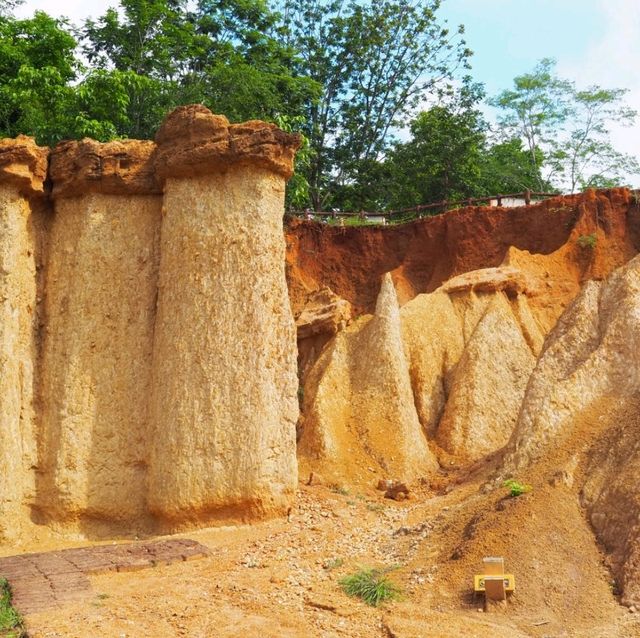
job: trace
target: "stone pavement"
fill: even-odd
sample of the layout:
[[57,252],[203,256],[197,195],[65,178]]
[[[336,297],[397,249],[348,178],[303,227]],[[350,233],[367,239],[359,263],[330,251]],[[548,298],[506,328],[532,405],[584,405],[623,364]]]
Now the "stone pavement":
[[203,545],[190,539],[171,539],[163,541],[144,543],[116,544],[19,555],[0,558],[0,575],[9,581],[13,594],[13,605],[22,614],[33,613],[66,603],[91,598],[92,590],[88,575],[115,572],[133,571],[159,565],[201,558],[209,555],[209,550]]

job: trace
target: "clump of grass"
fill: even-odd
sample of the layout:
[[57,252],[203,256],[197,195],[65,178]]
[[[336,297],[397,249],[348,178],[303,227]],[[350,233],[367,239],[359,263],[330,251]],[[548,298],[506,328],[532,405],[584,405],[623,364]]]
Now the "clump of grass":
[[392,568],[379,569],[369,568],[362,568],[357,572],[341,579],[339,583],[345,593],[350,596],[362,599],[366,604],[376,607],[388,600],[395,600],[400,597],[401,591],[399,587],[393,583],[387,578],[387,574]]
[[349,491],[346,487],[339,485],[335,484],[331,486],[331,491],[334,493],[345,496],[349,495]]
[[582,248],[587,248],[592,250],[596,247],[597,243],[597,237],[595,233],[585,235],[580,235],[577,239],[578,245]]
[[532,486],[530,485],[523,484],[518,481],[514,479],[509,479],[503,482],[503,486],[507,488],[511,497],[518,497],[532,490]]
[[26,636],[22,619],[19,613],[13,607],[11,603],[12,596],[10,586],[8,582],[5,578],[0,578],[0,635],[4,638],[22,638]]

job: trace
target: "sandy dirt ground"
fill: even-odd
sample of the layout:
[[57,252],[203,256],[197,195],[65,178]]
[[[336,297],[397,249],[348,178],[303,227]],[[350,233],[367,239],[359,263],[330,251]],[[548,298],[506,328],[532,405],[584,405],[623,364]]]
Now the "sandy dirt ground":
[[[568,494],[562,494],[563,507],[549,514],[549,499],[557,500],[548,487],[535,485],[533,492],[517,499],[505,498],[505,488],[486,489],[484,480],[472,480],[451,490],[456,476],[445,478],[438,493],[426,487],[415,490],[409,500],[399,503],[384,498],[380,492],[359,493],[323,486],[302,486],[288,520],[275,520],[253,525],[202,530],[184,534],[211,548],[210,558],[125,573],[91,577],[95,596],[89,601],[30,615],[26,619],[30,638],[246,637],[267,638],[329,637],[395,638],[444,637],[574,637],[604,638],[640,636],[640,617],[618,604],[607,569],[591,535],[573,515],[581,516]],[[484,553],[504,555],[508,570],[516,572],[517,589],[504,612],[484,613],[482,601],[472,595],[472,577]],[[389,577],[403,589],[402,599],[374,609],[342,593],[338,580],[362,566],[394,566]],[[36,540],[38,551],[72,545],[42,538]],[[25,543],[23,551],[36,549]]]

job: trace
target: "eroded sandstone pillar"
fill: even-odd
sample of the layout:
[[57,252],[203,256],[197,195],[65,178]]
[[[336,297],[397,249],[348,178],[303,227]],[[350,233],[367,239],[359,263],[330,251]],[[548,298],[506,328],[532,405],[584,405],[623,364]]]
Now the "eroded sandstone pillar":
[[0,539],[17,535],[22,524],[29,516],[29,501],[33,498],[36,454],[33,420],[33,405],[36,350],[35,342],[37,293],[36,288],[36,231],[33,224],[30,199],[43,193],[43,184],[46,174],[48,149],[38,147],[31,138],[21,136],[15,139],[2,140],[0,144]]
[[260,121],[231,126],[224,117],[212,115],[205,107],[180,107],[168,117],[158,133],[157,173],[165,179],[158,303],[154,347],[154,373],[151,412],[153,427],[148,500],[151,511],[170,526],[189,522],[262,516],[280,512],[289,505],[296,485],[295,424],[298,415],[295,330],[288,299],[284,269],[285,249],[282,225],[285,180],[290,176],[298,139]]
[[46,278],[46,333],[44,337],[41,390],[42,408],[38,505],[48,521],[77,523],[88,533],[116,531],[119,521],[127,532],[144,525],[146,454],[148,431],[147,407],[150,390],[153,326],[157,288],[158,245],[161,211],[161,190],[155,179],[152,142],[127,141],[104,144],[87,140],[59,144],[52,153],[51,168],[55,214],[49,241],[49,259]]

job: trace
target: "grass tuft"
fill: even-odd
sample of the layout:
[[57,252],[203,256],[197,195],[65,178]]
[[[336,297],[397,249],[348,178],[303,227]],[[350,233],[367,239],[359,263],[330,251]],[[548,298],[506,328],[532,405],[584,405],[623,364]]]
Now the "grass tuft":
[[26,635],[22,619],[19,613],[13,607],[11,603],[12,596],[10,586],[8,582],[5,578],[0,578],[0,636],[3,638],[24,638]]
[[522,495],[532,490],[532,487],[529,485],[523,484],[518,481],[514,479],[509,479],[503,482],[503,486],[509,490],[509,495],[514,498]]
[[392,600],[396,600],[400,597],[401,591],[399,587],[393,583],[387,578],[387,574],[392,568],[379,569],[369,568],[363,568],[357,572],[341,579],[339,583],[345,593],[350,596],[362,599],[366,604],[376,607],[386,601]]

